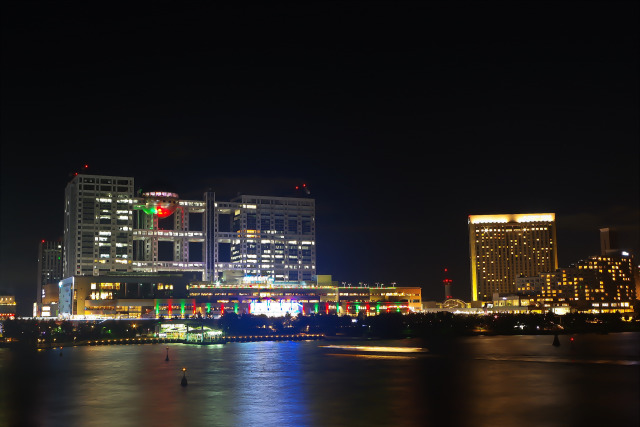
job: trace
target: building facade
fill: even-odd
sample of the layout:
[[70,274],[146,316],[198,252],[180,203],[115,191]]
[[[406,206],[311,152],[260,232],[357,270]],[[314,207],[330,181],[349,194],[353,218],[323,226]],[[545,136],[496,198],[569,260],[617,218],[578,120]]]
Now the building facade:
[[16,314],[16,303],[14,295],[0,295],[0,320],[5,319],[11,319],[15,318]]
[[[315,201],[308,198],[251,196],[242,195],[230,201],[216,201],[214,191],[206,192],[203,200],[182,200],[176,192],[154,191],[135,194],[133,177],[78,174],[68,184],[65,191],[65,220],[63,254],[63,279],[60,283],[60,313],[66,316],[102,312],[111,314],[127,311],[114,308],[115,300],[127,298],[120,290],[121,283],[138,282],[142,289],[150,288],[150,292],[132,298],[163,298],[168,275],[189,273],[192,281],[234,285],[244,277],[265,278],[278,283],[299,283],[314,280],[316,274]],[[149,280],[135,279],[146,274]],[[89,276],[94,278],[90,284],[84,278]],[[184,292],[176,298],[187,297]],[[134,307],[133,313],[142,312]]]
[[632,254],[622,251],[615,254],[608,250],[609,255],[592,256],[584,260],[579,261],[568,268],[559,268],[552,272],[543,272],[535,277],[521,277],[517,279],[517,293],[522,300],[527,300],[532,309],[544,311],[551,310],[560,314],[570,312],[611,313],[615,312],[626,313],[632,312],[637,297],[635,290],[635,268]]
[[421,287],[340,287],[320,281],[302,282],[275,282],[271,279],[246,276],[234,283],[215,283],[199,281],[194,273],[182,273],[110,275],[102,276],[76,276],[60,281],[60,312],[62,318],[88,319],[109,318],[183,318],[200,317],[217,318],[227,313],[263,315],[277,317],[286,315],[333,314],[356,316],[368,316],[392,312],[408,313],[422,311]]
[[104,274],[108,272],[133,272],[133,223],[134,179],[129,177],[105,176],[78,174],[67,184],[65,192],[64,240],[63,275],[66,277]]
[[624,251],[618,251],[617,255],[610,250],[608,255],[592,256],[584,260],[578,261],[573,267],[589,280],[584,280],[584,287],[575,292],[585,301],[587,309],[596,312],[625,312],[632,311],[636,298],[636,267],[633,255]]
[[529,214],[480,215],[470,215],[468,220],[469,232],[471,282],[471,293],[472,301],[491,301],[493,293],[516,293],[516,278],[522,276],[530,277],[546,271],[554,271],[557,267],[557,247],[555,213],[535,213]]
[[225,271],[235,271],[244,276],[269,277],[277,282],[312,281],[316,274],[315,200],[308,198],[271,197],[242,195],[228,202],[216,201],[214,193],[209,192],[204,195],[207,211],[205,222],[207,239],[205,256],[207,265],[206,280],[213,282],[220,281]]
[[[52,283],[57,291],[58,282],[63,278],[63,255],[62,238],[54,241],[40,240],[38,247],[38,253],[37,276],[36,299],[33,312],[36,317],[43,315],[43,305],[47,305],[45,312],[51,313],[51,307],[47,306],[53,302],[57,302],[58,294],[52,295]],[[51,300],[55,295],[55,301]]]
[[133,228],[132,233],[133,251],[132,272],[156,273],[177,271],[182,272],[194,272],[200,274],[200,281],[205,274],[205,231],[203,227],[203,219],[205,211],[205,202],[198,200],[182,200],[177,193],[161,191],[150,191],[141,194],[133,200]]

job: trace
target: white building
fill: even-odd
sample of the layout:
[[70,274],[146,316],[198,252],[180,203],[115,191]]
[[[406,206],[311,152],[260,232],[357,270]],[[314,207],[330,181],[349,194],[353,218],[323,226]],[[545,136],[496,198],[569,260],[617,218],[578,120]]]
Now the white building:
[[181,200],[178,194],[159,190],[135,195],[133,177],[126,177],[78,174],[68,183],[65,192],[65,213],[63,277],[131,273],[195,272],[202,274],[202,280],[214,282],[222,279],[225,273],[234,272],[241,276],[265,277],[279,282],[312,280],[316,276],[315,200],[308,198],[290,197],[240,196],[228,202],[216,201],[214,192],[204,193],[204,200]]
[[134,179],[129,177],[105,176],[78,174],[67,185],[65,193],[64,240],[63,277],[70,277],[76,275],[97,275],[109,272],[132,272],[133,244],[133,217]]
[[214,193],[205,193],[207,205],[206,227],[207,231],[206,256],[209,274],[206,280],[213,281],[219,280],[225,271],[239,271],[244,276],[269,277],[276,281],[310,281],[316,276],[315,203],[314,199],[304,198],[272,197],[244,195],[227,202],[216,201]]

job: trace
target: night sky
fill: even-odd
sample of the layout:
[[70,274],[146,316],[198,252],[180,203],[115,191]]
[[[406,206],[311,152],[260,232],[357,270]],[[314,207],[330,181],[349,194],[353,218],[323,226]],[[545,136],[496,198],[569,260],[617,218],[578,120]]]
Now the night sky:
[[176,191],[184,199],[200,199],[209,187],[224,201],[240,194],[294,196],[295,186],[306,182],[316,203],[317,271],[339,281],[423,286],[423,300],[444,300],[443,268],[449,268],[454,298],[471,299],[467,218],[472,214],[556,212],[560,267],[599,253],[599,227],[617,229],[621,247],[639,254],[639,179],[638,1],[606,1],[286,2],[174,2],[114,3],[2,1],[1,231],[0,290],[17,295],[19,314],[29,315],[35,297],[38,241],[62,236],[65,188],[72,174],[88,163],[90,173],[135,177],[136,189]]

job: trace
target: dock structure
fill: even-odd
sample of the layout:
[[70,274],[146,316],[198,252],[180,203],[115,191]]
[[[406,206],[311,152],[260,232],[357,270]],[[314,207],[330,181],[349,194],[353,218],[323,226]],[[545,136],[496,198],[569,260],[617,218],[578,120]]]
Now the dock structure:
[[207,335],[201,336],[188,334],[186,338],[146,337],[111,339],[101,339],[73,342],[75,343],[60,343],[56,345],[38,346],[39,349],[80,346],[87,345],[93,346],[112,345],[160,344],[158,343],[176,343],[205,345],[218,344],[223,344],[229,342],[281,341],[294,341],[317,340],[324,339],[324,334],[311,334],[302,333],[298,334],[237,335],[228,336],[222,335]]

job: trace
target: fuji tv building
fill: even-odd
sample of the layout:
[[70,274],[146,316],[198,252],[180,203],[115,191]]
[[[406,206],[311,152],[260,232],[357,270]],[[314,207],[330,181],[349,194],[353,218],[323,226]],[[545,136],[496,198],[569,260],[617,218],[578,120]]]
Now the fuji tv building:
[[59,317],[71,319],[118,318],[181,318],[194,316],[217,317],[228,311],[276,316],[318,313],[373,314],[390,310],[406,312],[421,308],[420,296],[411,288],[409,298],[403,289],[386,288],[386,293],[371,287],[355,295],[352,289],[340,288],[327,276],[316,276],[315,201],[309,197],[271,197],[243,195],[229,201],[217,201],[213,191],[204,192],[203,200],[184,200],[176,193],[164,191],[134,192],[134,177],[77,174],[67,185],[65,192],[65,212],[63,278],[59,284]]

